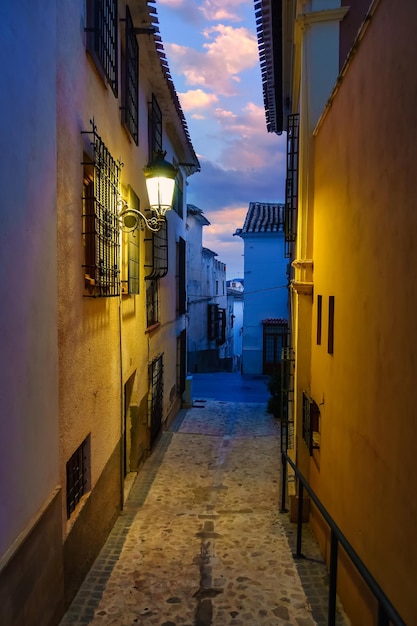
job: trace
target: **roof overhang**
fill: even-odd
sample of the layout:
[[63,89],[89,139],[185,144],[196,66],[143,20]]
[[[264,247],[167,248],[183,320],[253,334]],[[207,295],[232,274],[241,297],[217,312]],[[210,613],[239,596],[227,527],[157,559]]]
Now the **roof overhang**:
[[280,135],[286,128],[287,115],[291,112],[292,101],[291,92],[292,85],[293,47],[293,38],[296,4],[296,0],[255,0],[255,13],[264,102],[267,130]]

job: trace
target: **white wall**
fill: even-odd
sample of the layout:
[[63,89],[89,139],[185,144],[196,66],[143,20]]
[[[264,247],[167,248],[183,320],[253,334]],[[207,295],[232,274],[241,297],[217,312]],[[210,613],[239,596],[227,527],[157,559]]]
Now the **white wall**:
[[19,534],[26,531],[59,482],[58,458],[57,312],[56,255],[56,76],[55,2],[48,0],[42,3],[25,0],[19,3],[3,2],[0,9],[0,53],[3,86],[7,93],[2,99],[2,114],[0,118],[0,135],[2,139],[2,165],[0,171],[2,195],[0,221],[0,317],[1,339],[0,362],[0,560]]

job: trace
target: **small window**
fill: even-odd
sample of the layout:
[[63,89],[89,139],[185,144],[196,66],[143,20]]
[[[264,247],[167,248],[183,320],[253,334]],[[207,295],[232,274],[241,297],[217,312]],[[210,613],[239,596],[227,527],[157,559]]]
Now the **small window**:
[[302,431],[303,438],[309,450],[310,456],[313,456],[314,450],[320,450],[320,411],[316,402],[304,391],[303,394],[303,408]]
[[162,427],[163,411],[163,354],[161,354],[152,361],[149,365],[148,372],[150,389],[149,398],[149,417],[151,432],[151,445],[152,447],[157,438]]
[[318,295],[317,298],[317,345],[321,345],[322,323],[322,295]]
[[136,145],[138,145],[138,96],[139,74],[139,48],[129,8],[126,5],[125,34],[125,45],[124,56],[122,66],[123,71],[122,74],[122,120]]
[[184,201],[183,186],[183,181],[182,176],[180,172],[178,172],[175,182],[174,194],[173,199],[173,210],[183,219],[183,205]]
[[67,520],[72,515],[84,494],[90,490],[90,436],[88,436],[77,449],[68,461],[66,465],[66,494]]
[[162,114],[156,98],[154,94],[152,94],[152,99],[149,107],[148,126],[149,148],[149,159],[152,159],[157,152],[162,150]]
[[221,345],[225,343],[226,339],[226,309],[220,308],[218,304],[208,304],[208,336],[209,340],[215,340],[217,345]]
[[[127,294],[136,295],[140,293],[140,231],[136,229],[131,232],[127,232],[123,233],[122,258],[122,293]],[[128,198],[127,203],[129,207],[140,210],[140,200],[132,188],[128,185]]]
[[117,98],[118,92],[118,4],[117,0],[87,0],[87,47],[100,73],[103,77],[109,83],[114,94]]
[[186,313],[187,308],[186,297],[186,243],[184,239],[180,237],[177,246],[177,309],[178,315],[182,315]]
[[146,249],[145,248],[146,256],[145,266],[148,270],[147,274],[145,277],[146,280],[150,280],[165,277],[168,271],[168,243],[167,222],[165,221],[161,223],[160,231],[149,233],[145,239]]
[[334,296],[329,296],[328,322],[328,353],[333,355],[334,351],[334,318],[335,300]]
[[177,338],[177,356],[176,360],[177,372],[176,380],[177,390],[177,394],[181,397],[185,390],[186,372],[186,363],[187,345],[187,341],[186,330],[184,329]]
[[159,289],[158,280],[155,279],[147,281],[146,286],[146,300],[147,322],[147,326],[148,328],[158,323],[159,321]]

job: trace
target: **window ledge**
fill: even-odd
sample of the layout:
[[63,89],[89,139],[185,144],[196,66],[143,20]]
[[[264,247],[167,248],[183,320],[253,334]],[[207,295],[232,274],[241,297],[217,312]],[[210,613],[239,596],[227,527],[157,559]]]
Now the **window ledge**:
[[151,325],[146,328],[145,333],[150,333],[154,331],[155,330],[161,326],[160,322],[157,322]]

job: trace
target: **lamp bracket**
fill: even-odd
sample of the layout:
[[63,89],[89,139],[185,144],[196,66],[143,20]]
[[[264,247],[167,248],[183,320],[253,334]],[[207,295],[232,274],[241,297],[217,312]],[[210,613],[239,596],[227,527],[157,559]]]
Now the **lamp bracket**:
[[129,207],[126,201],[120,199],[118,204],[122,207],[119,213],[119,218],[121,230],[124,232],[132,232],[139,228],[143,231],[146,227],[153,232],[158,232],[162,226],[162,223],[165,222],[165,218],[157,214],[147,218],[142,212],[137,209]]

